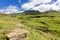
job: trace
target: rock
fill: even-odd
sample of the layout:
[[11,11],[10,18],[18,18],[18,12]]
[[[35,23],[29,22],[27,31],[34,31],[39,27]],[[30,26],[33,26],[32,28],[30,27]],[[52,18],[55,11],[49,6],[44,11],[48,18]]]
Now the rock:
[[[23,39],[27,38],[27,36],[28,32],[22,28],[18,28],[13,30],[7,35],[8,37],[8,39],[6,40],[10,39],[8,40],[25,40]],[[19,26],[20,26],[20,25],[19,24]]]
[[17,24],[16,27],[21,28],[23,28],[24,25],[22,24]]

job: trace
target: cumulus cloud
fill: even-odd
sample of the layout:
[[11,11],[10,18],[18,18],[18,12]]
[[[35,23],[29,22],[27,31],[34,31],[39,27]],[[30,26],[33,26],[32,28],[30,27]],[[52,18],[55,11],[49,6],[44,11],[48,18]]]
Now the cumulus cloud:
[[[41,12],[43,12],[51,10],[59,11],[60,9],[60,0],[29,0],[31,1],[22,5],[22,9],[27,10],[31,10],[29,9],[33,10],[37,10]],[[36,6],[37,4],[38,6]],[[53,4],[53,2],[54,2],[54,3]],[[50,5],[50,3],[51,3],[51,4]],[[38,5],[38,4],[39,4],[40,5]]]
[[[20,10],[22,8],[19,8],[16,4],[15,6],[11,5],[8,6],[2,9],[0,9],[0,12],[7,14],[14,13],[20,13],[25,12]],[[18,0],[19,3],[21,3],[21,0]]]
[[11,5],[5,8],[0,10],[0,12],[7,13],[7,14],[12,13],[16,13],[20,12],[17,6],[13,6]]
[[36,4],[47,3],[47,2],[51,2],[51,0],[29,0],[31,1],[22,5],[22,8],[27,10],[34,7]]
[[47,5],[43,4],[42,5],[32,8],[33,10],[37,10],[41,12],[43,12],[48,10],[48,12],[51,8],[51,7],[48,3]]
[[[21,4],[21,8],[16,7],[18,6],[13,6],[11,5],[5,8],[0,10],[0,12],[3,12],[8,14],[11,13],[19,13],[23,12],[27,10],[37,10],[41,12],[43,12],[51,10],[60,11],[60,0],[28,0],[30,1],[24,4]],[[21,0],[17,1],[20,3],[21,3]]]

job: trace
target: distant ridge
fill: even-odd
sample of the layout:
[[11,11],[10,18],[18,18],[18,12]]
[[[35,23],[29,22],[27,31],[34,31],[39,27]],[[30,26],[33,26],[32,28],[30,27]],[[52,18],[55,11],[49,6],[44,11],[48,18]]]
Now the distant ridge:
[[43,13],[35,10],[29,10],[22,13],[25,13],[27,15],[36,15],[41,13]]
[[55,12],[53,13],[58,12],[54,10],[43,12],[42,12],[35,10],[29,10],[22,13],[25,13],[23,14],[29,15],[33,15],[44,14],[50,13],[53,12],[51,13]]
[[[28,10],[26,11],[25,11],[21,13],[9,13],[12,15],[22,14],[29,15],[36,15],[41,14],[45,14],[53,12],[55,13],[58,12],[54,10],[43,12],[42,12],[35,10]],[[0,14],[5,14],[7,13],[0,12]],[[60,12],[59,11],[59,13],[60,13]]]

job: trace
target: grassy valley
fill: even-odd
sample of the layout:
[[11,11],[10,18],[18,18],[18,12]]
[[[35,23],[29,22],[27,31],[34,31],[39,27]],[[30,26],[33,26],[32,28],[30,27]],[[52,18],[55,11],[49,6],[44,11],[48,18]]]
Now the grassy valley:
[[53,11],[51,12],[42,13],[36,12],[27,12],[23,13],[19,14],[21,13],[15,14],[0,14],[0,40],[6,40],[6,34],[10,32],[10,30],[14,29],[15,27],[16,29],[16,24],[22,23],[23,25],[24,23],[24,29],[28,31],[29,32],[28,36],[28,40],[60,40],[60,12],[57,12]]

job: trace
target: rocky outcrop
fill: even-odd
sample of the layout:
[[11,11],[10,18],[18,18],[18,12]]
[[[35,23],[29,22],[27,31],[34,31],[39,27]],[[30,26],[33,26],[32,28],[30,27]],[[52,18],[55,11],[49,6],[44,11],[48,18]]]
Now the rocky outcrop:
[[7,36],[8,36],[7,40],[25,40],[27,37],[28,32],[25,30],[24,30],[22,26],[24,26],[22,24],[18,24],[16,29],[12,30],[11,31]]

